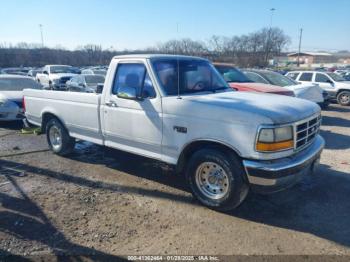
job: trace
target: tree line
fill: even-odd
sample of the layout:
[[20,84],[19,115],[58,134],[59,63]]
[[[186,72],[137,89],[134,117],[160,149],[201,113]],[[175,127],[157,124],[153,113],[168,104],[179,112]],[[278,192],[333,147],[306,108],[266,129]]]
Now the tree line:
[[272,57],[280,54],[290,43],[290,38],[279,28],[263,28],[255,32],[245,35],[228,37],[215,35],[206,41],[198,41],[187,38],[171,40],[159,44],[142,50],[127,50],[123,51],[105,50],[100,46],[92,44],[78,47],[76,50],[68,50],[62,47],[52,48],[42,47],[36,44],[20,43],[14,46],[10,45],[0,44],[0,67],[8,67],[29,66],[40,67],[46,64],[66,64],[76,66],[103,65],[108,65],[112,57],[116,55],[126,54],[147,53],[178,54],[204,57],[213,61],[231,63],[244,67],[266,66]]

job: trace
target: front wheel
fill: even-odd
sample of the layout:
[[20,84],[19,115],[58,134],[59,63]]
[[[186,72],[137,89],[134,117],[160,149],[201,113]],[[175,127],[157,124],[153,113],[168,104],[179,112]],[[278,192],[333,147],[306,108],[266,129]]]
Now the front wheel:
[[53,119],[49,120],[46,126],[46,134],[48,143],[50,148],[54,153],[62,156],[70,154],[73,150],[75,145],[75,139],[71,137],[70,137],[68,132],[61,122],[57,119],[55,118],[51,118]]
[[350,104],[350,91],[344,91],[340,92],[337,96],[337,100],[338,104],[339,104],[343,106],[349,106]]
[[189,162],[186,174],[187,179],[191,188],[193,196],[199,200],[204,205],[217,210],[224,211],[232,210],[241,204],[247,195],[249,187],[244,178],[245,173],[240,160],[233,154],[228,154],[216,149],[203,149],[194,153]]

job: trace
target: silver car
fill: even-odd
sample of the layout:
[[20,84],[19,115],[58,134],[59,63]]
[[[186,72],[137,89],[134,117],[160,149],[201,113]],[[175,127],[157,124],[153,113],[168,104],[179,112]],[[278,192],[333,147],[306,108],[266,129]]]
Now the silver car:
[[41,85],[29,77],[16,75],[0,75],[0,121],[9,121],[20,120],[24,118],[23,113],[23,101],[22,103],[23,95],[23,89],[42,89]]

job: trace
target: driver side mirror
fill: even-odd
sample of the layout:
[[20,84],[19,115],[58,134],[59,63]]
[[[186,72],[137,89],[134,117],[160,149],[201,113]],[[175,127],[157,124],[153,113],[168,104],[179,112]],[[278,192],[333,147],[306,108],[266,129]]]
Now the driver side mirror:
[[332,80],[328,79],[327,82],[328,83],[332,85],[334,84]]
[[44,74],[48,75],[49,74],[48,71],[43,71],[43,75]]
[[120,87],[118,90],[117,96],[120,98],[132,100],[139,100],[139,96],[138,98],[136,88],[130,87],[126,87],[126,86],[124,87]]

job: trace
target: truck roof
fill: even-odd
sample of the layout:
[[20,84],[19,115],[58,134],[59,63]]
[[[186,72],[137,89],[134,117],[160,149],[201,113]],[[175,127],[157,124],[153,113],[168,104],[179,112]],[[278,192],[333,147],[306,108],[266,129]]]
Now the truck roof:
[[208,60],[203,58],[192,56],[178,55],[160,54],[134,54],[130,55],[119,55],[112,58],[115,59],[135,59],[137,58],[142,59],[161,58],[171,58],[188,59],[196,59],[205,61],[209,61]]

